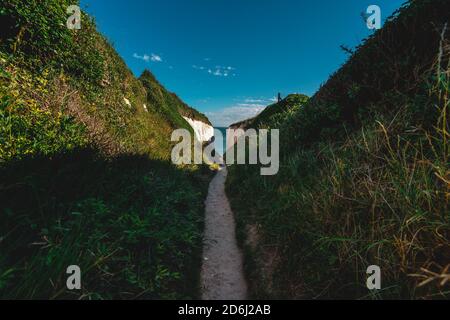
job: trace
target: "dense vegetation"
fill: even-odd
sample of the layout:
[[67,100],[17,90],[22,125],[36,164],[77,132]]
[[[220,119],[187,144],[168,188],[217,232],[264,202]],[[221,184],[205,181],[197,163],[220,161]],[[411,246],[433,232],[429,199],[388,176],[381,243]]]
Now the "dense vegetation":
[[[445,0],[411,0],[390,18],[382,29],[372,35],[354,51],[346,64],[330,78],[307,103],[290,103],[286,111],[261,116],[251,121],[255,127],[280,128],[280,173],[272,177],[259,176],[259,168],[252,166],[231,166],[227,188],[238,222],[238,233],[246,254],[246,268],[254,297],[295,298],[448,298],[450,294],[450,213],[448,206],[450,182],[449,159],[449,123],[448,118],[450,79],[450,2]],[[371,265],[379,265],[382,271],[382,290],[370,291],[366,288],[366,268]]]
[[[306,95],[300,94],[290,94],[284,99],[279,102],[273,104],[268,106],[258,115],[254,118],[241,122],[244,128],[276,128],[280,125],[287,119],[297,112],[301,106],[305,104],[309,99]],[[234,125],[239,126],[239,123]]]
[[[97,32],[93,20],[83,13],[81,30],[68,30],[66,8],[75,2],[63,0],[10,0],[2,2],[0,11],[0,158],[0,298],[73,298],[96,299],[119,298],[192,298],[197,296],[203,213],[203,200],[210,171],[198,166],[175,168],[169,162],[171,148],[170,135],[174,128],[184,127],[192,130],[181,114],[207,122],[206,118],[160,85],[149,71],[144,72],[140,80],[136,79],[106,39]],[[70,265],[80,265],[82,272],[82,291],[66,290],[66,268]]]

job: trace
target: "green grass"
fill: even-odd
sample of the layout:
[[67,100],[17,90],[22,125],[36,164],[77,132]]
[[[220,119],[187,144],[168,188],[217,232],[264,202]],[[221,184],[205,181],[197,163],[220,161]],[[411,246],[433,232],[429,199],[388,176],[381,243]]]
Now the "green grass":
[[[166,163],[132,155],[106,159],[90,150],[79,150],[67,154],[54,156],[50,159],[46,157],[34,157],[11,163],[0,170],[2,180],[0,185],[2,209],[1,221],[0,294],[1,298],[50,299],[82,298],[89,299],[190,299],[198,296],[198,273],[202,241],[203,201],[206,191],[207,173],[203,177],[198,171],[189,174]],[[71,292],[66,288],[66,268],[70,265],[80,265],[82,272],[82,290]]]
[[[0,19],[4,27],[0,39],[0,298],[45,299],[191,299],[199,296],[198,284],[203,223],[203,203],[210,175],[209,168],[195,166],[175,167],[170,164],[170,155],[173,144],[170,140],[173,129],[190,127],[181,115],[209,122],[206,118],[160,85],[147,70],[139,80],[134,76],[106,39],[97,32],[94,21],[83,13],[82,30],[68,30],[65,25],[67,18],[66,7],[77,2],[55,0],[22,2],[13,0],[0,7]],[[82,291],[66,290],[66,268],[73,264],[81,266]]]
[[[299,106],[291,114],[269,116],[259,122],[257,126],[281,129],[280,172],[272,177],[259,176],[259,168],[250,166],[231,166],[227,185],[227,191],[236,215],[241,245],[245,248],[247,269],[253,296],[267,298],[342,298],[383,299],[395,298],[414,299],[449,298],[450,239],[448,142],[449,77],[449,28],[441,36],[450,8],[447,1],[410,1],[386,23],[384,28],[365,41],[350,58],[307,103]],[[367,266],[380,265],[382,272],[382,290],[370,293],[365,286]]]
[[298,111],[300,107],[304,105],[309,99],[306,95],[300,94],[291,94],[284,99],[277,103],[268,106],[254,119],[247,125],[248,127],[261,128],[265,128],[269,126],[276,128],[284,122],[288,118]]
[[153,102],[153,105],[158,106],[157,112],[163,115],[174,126],[191,130],[192,129],[183,118],[183,116],[203,122],[207,124],[211,125],[207,117],[196,110],[190,107],[180,100],[176,94],[166,91],[150,71],[146,70],[142,74],[139,79],[147,90],[148,94],[147,100]]

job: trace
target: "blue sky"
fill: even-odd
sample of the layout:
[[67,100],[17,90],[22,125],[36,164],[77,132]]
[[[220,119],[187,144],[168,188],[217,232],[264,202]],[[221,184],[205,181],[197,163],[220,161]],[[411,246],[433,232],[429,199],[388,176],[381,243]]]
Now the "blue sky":
[[236,0],[81,0],[82,7],[94,16],[100,30],[113,44],[135,75],[139,76],[145,68],[150,69],[167,89],[176,93],[187,103],[207,115],[215,126],[226,126],[233,122],[251,117],[262,110],[280,92],[284,96],[290,93],[303,93],[312,95],[326,79],[348,59],[339,45],[353,47],[372,32],[366,26],[360,14],[370,5],[375,4],[381,7],[383,21],[405,1],[402,0]]

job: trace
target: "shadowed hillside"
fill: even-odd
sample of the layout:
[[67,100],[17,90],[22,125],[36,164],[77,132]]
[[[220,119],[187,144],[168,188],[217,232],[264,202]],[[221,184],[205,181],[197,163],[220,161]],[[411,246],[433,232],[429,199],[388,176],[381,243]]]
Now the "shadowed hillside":
[[[414,0],[408,2],[386,22],[385,26],[358,46],[345,65],[334,74],[309,101],[280,119],[276,117],[258,122],[253,120],[253,126],[280,129],[280,172],[274,177],[262,177],[255,166],[231,166],[227,189],[238,221],[239,238],[246,251],[246,268],[254,297],[289,298],[448,298],[450,289],[450,218],[448,204],[450,174],[448,164],[449,154],[448,135],[450,31],[450,2],[442,0]],[[382,290],[370,291],[366,288],[366,270],[369,265],[379,265],[382,271]]]
[[[97,32],[93,20],[83,12],[81,30],[70,30],[66,27],[67,7],[76,3],[64,0],[32,1],[11,0],[0,4],[1,33],[0,43],[0,298],[52,299],[69,298],[99,299],[118,298],[192,298],[198,296],[198,283],[204,198],[209,177],[209,169],[195,166],[180,168],[173,167],[169,161],[173,144],[170,140],[172,130],[180,128],[192,129],[182,115],[209,123],[207,118],[185,104],[174,94],[169,92],[147,71],[137,80],[106,39]],[[66,267],[77,264],[82,270],[82,290],[69,292],[66,288]]]

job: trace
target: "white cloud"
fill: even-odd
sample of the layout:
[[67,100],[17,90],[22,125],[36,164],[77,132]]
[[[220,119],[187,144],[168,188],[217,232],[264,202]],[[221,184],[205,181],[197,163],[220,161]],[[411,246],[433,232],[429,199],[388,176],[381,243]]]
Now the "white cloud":
[[236,105],[216,111],[210,112],[205,113],[214,126],[219,127],[227,127],[232,124],[240,121],[252,118],[259,114],[266,107],[259,105],[252,105],[246,106],[240,105]]
[[134,53],[133,56],[134,58],[142,60],[146,62],[152,61],[153,62],[161,62],[163,61],[161,57],[161,56],[158,55],[153,53],[151,55],[145,54],[141,56],[136,53]]
[[200,70],[204,70],[207,69],[203,66],[200,66],[194,65],[192,67],[195,69]]
[[260,108],[262,107],[263,108],[267,106],[265,104],[251,103],[239,103],[238,106],[243,107]]
[[235,72],[236,68],[230,66],[226,66],[228,67],[218,65],[214,67],[208,67],[196,65],[192,65],[192,68],[199,70],[204,71],[211,75],[219,77],[237,76]]
[[264,103],[268,100],[264,99],[250,98],[246,98],[248,99],[245,99],[245,103]]
[[151,61],[156,62],[161,62],[163,61],[161,57],[158,55],[152,53],[151,56]]
[[268,105],[278,101],[279,100],[275,97],[270,98],[264,97],[260,96],[262,97],[249,97],[245,98],[244,102],[248,104],[257,104]]
[[[228,77],[230,74],[230,72],[236,70],[235,68],[230,66],[226,67],[222,66],[216,66],[213,71],[209,72],[211,73],[215,76],[224,77]],[[235,76],[234,72],[232,75]]]
[[134,53],[133,56],[134,58],[143,60],[147,62],[148,62],[150,58],[151,57],[145,54],[142,56],[141,56],[136,53]]
[[212,99],[209,97],[208,97],[201,99],[197,99],[196,101],[197,103],[201,103],[203,104],[207,103]]

